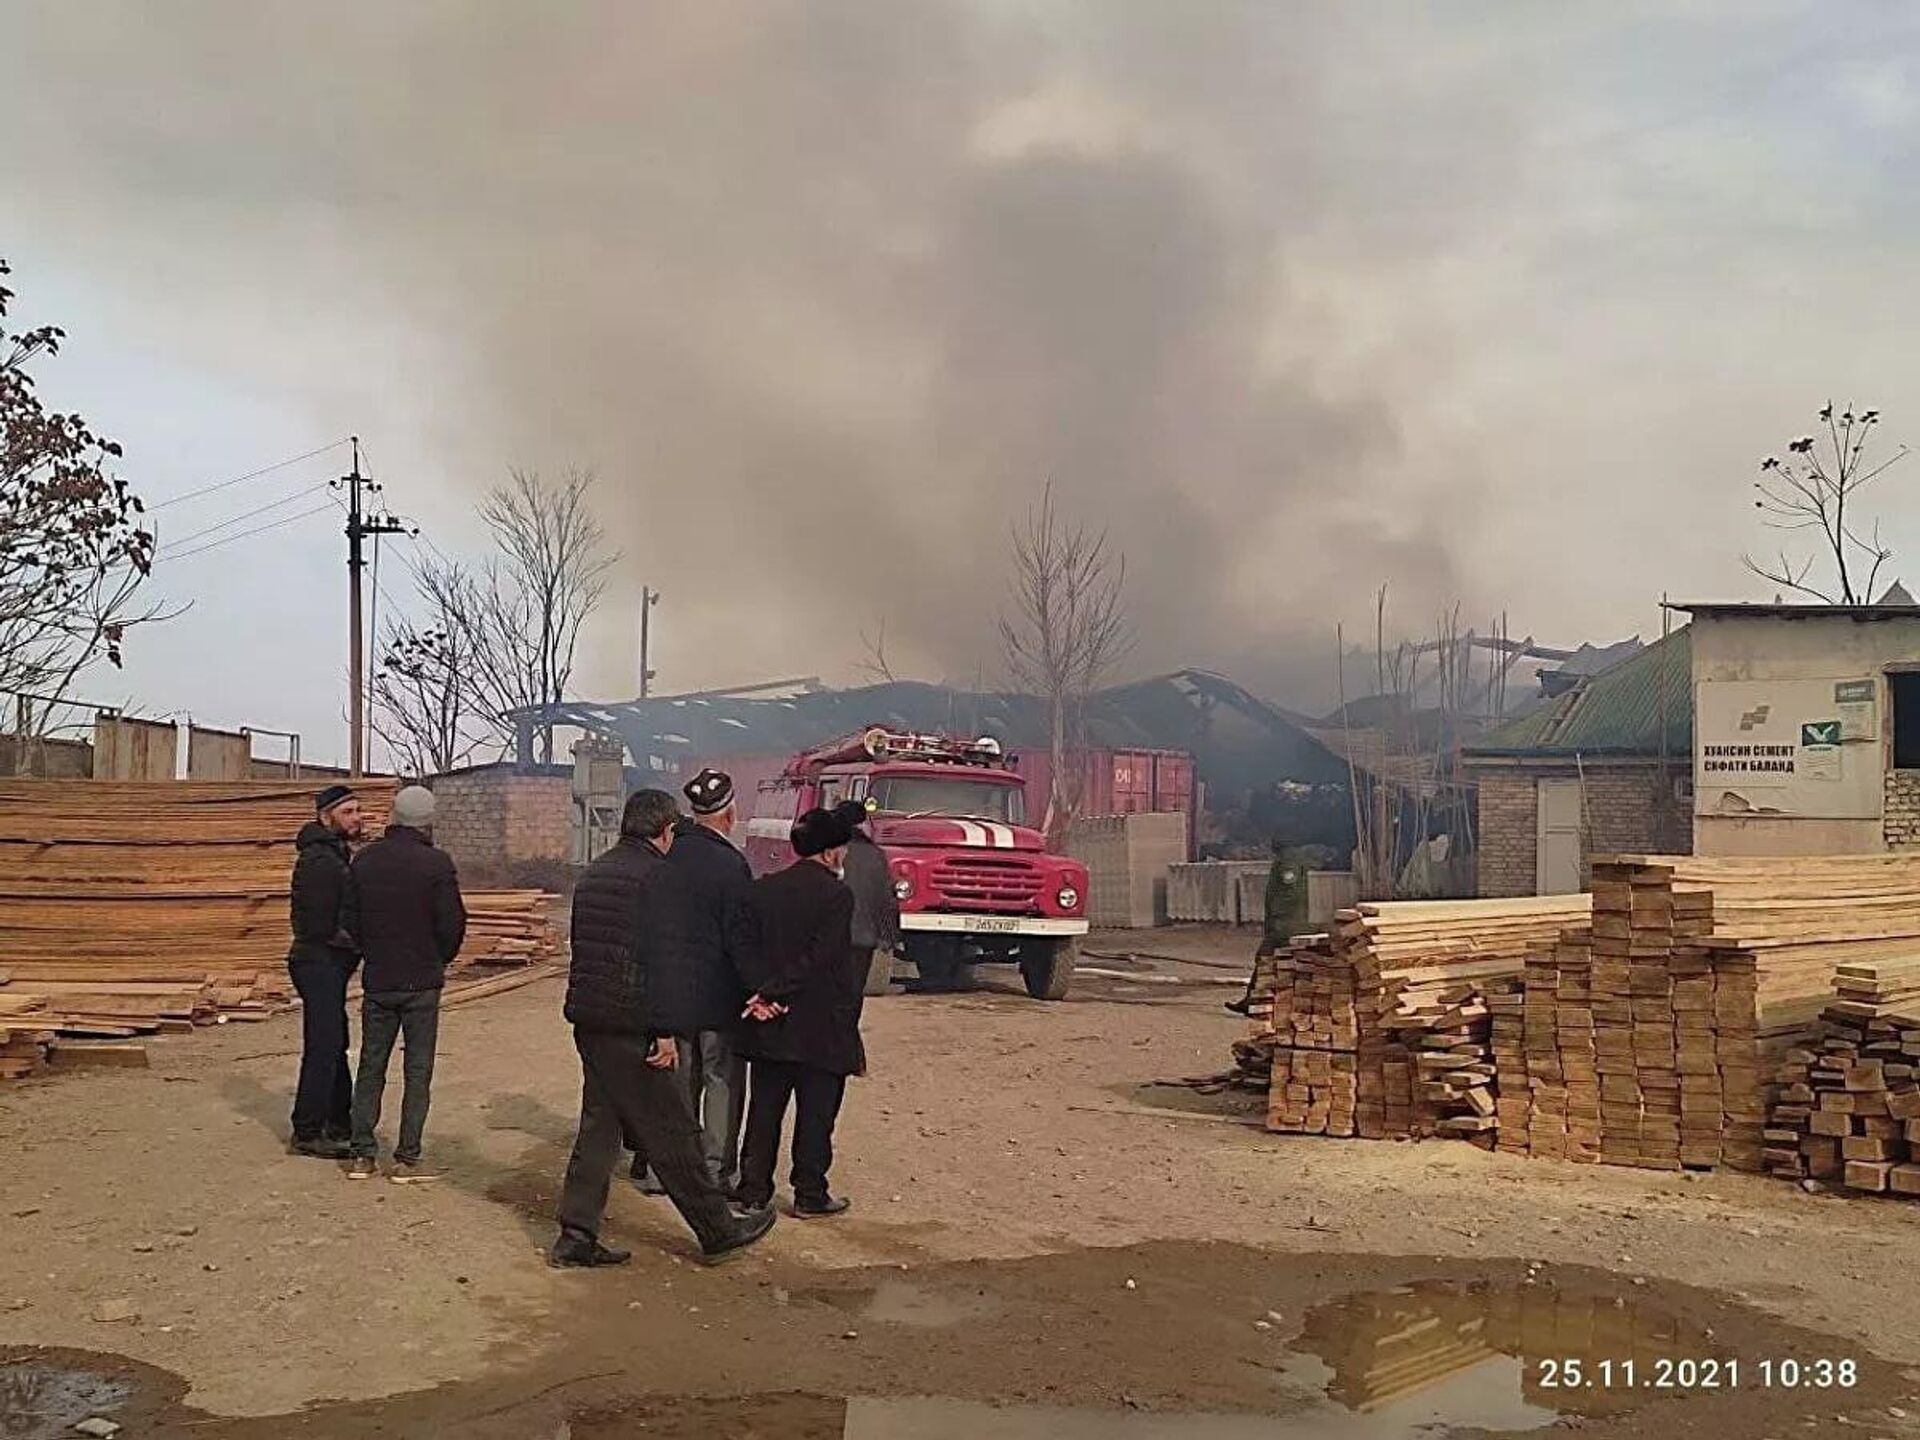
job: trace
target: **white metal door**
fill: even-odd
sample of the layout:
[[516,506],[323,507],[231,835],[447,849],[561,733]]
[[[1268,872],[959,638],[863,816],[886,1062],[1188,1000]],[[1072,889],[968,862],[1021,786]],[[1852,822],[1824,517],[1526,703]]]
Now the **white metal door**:
[[1537,815],[1536,892],[1542,894],[1578,893],[1582,888],[1581,785],[1578,779],[1543,779],[1537,781]]

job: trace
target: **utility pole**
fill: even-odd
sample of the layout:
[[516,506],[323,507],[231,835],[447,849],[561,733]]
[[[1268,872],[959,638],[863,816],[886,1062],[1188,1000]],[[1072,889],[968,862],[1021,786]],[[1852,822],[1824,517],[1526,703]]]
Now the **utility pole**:
[[350,775],[357,778],[364,773],[365,754],[366,673],[363,626],[362,573],[366,563],[363,552],[363,542],[367,535],[402,532],[406,527],[391,515],[379,514],[370,519],[363,514],[362,492],[377,494],[382,488],[361,474],[358,436],[352,437],[352,472],[333,483],[348,489],[348,517],[345,531],[348,541],[350,647]]
[[650,667],[650,610],[659,602],[660,594],[643,585],[643,591],[640,615],[640,667],[639,698],[646,699],[650,692],[650,685],[655,673]]

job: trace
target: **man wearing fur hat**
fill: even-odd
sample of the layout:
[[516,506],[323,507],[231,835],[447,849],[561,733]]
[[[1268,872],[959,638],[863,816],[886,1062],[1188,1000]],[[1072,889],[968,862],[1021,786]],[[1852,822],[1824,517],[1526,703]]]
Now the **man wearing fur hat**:
[[360,956],[342,923],[352,841],[358,839],[365,827],[359,801],[349,786],[335,783],[315,795],[316,818],[302,827],[296,839],[297,857],[291,880],[291,924],[293,941],[288,960],[290,978],[303,1003],[301,1060],[291,1119],[291,1147],[295,1153],[327,1159],[347,1158],[351,1119],[352,1082],[347,1059],[348,1037],[347,990]]
[[797,1217],[833,1216],[848,1209],[848,1201],[829,1190],[833,1132],[848,1076],[865,1072],[865,1055],[859,1031],[865,968],[856,958],[851,931],[855,901],[837,873],[852,830],[845,820],[827,809],[813,809],[800,816],[792,828],[792,845],[799,859],[786,869],[755,881],[753,897],[761,939],[746,977],[754,992],[747,1005],[743,1047],[751,1059],[750,1094],[742,1156],[741,1201],[753,1207],[770,1204],[784,1123],[790,1100],[796,1109],[791,1178]]

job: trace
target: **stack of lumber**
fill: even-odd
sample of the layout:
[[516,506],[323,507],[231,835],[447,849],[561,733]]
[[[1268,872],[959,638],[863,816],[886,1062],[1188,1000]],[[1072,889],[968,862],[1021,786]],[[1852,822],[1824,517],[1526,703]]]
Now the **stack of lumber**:
[[[284,962],[290,940],[289,891],[297,831],[313,817],[312,786],[295,783],[124,782],[10,779],[0,783],[0,1011],[33,1019],[26,1027],[9,1021],[0,1053],[0,1076],[22,1073],[29,1048],[44,1056],[58,1036],[121,1040],[228,1019],[264,1019],[292,999]],[[392,782],[364,781],[355,784],[376,832],[391,802]],[[20,1045],[22,1034],[50,1037]]]
[[1517,981],[1526,955],[1550,945],[1562,926],[1587,915],[1588,897],[1577,895],[1507,900],[1368,903],[1339,913],[1333,933],[1297,936],[1271,958],[1254,1033],[1235,1052],[1263,1050],[1269,1059],[1269,1128],[1282,1132],[1382,1138],[1454,1134],[1491,1147],[1497,1125],[1492,1013],[1484,993],[1489,983]]
[[561,949],[552,923],[553,895],[537,890],[502,890],[498,891],[467,891],[463,896],[469,918],[459,963],[503,966],[547,963],[557,959]]
[[1816,1033],[1787,1052],[1774,1077],[1778,1086],[1765,1134],[1767,1170],[1778,1176],[1836,1181],[1851,1189],[1877,1193],[1920,1194],[1920,1013],[1920,949],[1907,959],[1842,965],[1833,980],[1833,1000],[1821,1014]]
[[1251,1023],[1251,1032],[1244,1038],[1234,1041],[1232,1047],[1233,1068],[1228,1074],[1228,1081],[1234,1088],[1264,1095],[1269,1092],[1271,1083],[1271,1059],[1275,1041],[1272,1026],[1278,951],[1263,946],[1257,953],[1248,983],[1244,1005],[1238,1007]]
[[1368,903],[1339,913],[1334,938],[1336,953],[1352,973],[1362,1094],[1371,1103],[1377,1085],[1380,1110],[1364,1105],[1361,1135],[1398,1138],[1452,1133],[1491,1147],[1496,1124],[1491,1014],[1483,998],[1486,986],[1520,979],[1527,958],[1553,945],[1562,928],[1587,918],[1590,898],[1580,894],[1512,899]]
[[[1762,1166],[1773,1070],[1819,1014],[1838,966],[1896,958],[1920,946],[1920,855],[1807,858],[1620,857],[1593,865],[1593,923],[1566,931],[1551,960],[1539,956],[1526,967],[1523,1028],[1528,1076],[1527,1148],[1531,1155],[1662,1169]],[[1502,1123],[1517,1124],[1519,1105],[1508,1103]]]
[[1494,1069],[1495,1147],[1507,1153],[1526,1154],[1528,1149],[1528,1129],[1532,1108],[1529,1100],[1531,1087],[1525,1042],[1525,1017],[1526,995],[1524,977],[1504,977],[1487,982],[1484,993],[1491,1018],[1490,1049]]

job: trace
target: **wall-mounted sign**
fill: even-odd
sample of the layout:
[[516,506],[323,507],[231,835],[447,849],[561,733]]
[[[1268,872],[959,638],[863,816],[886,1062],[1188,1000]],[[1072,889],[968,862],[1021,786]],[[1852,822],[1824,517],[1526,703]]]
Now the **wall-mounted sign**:
[[[1871,819],[1881,810],[1881,758],[1876,732],[1870,725],[1875,705],[1874,680],[1817,678],[1773,681],[1702,681],[1697,688],[1695,720],[1694,809],[1699,815],[1761,815]],[[1870,731],[1856,739],[1853,731],[1865,724]],[[1869,718],[1863,722],[1858,712],[1862,706]]]

